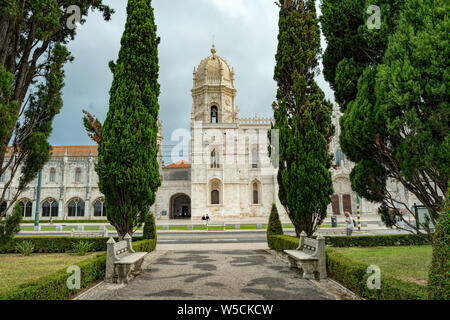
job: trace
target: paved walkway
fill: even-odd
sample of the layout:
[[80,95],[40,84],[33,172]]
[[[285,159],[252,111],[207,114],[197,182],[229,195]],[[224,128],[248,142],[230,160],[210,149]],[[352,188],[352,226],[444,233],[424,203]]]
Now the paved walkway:
[[349,299],[355,298],[332,281],[328,280],[318,282],[302,279],[298,272],[292,270],[281,255],[264,250],[172,251],[158,250],[147,255],[143,267],[145,271],[127,285],[119,285],[102,283],[77,297],[80,300],[184,300],[322,300]]

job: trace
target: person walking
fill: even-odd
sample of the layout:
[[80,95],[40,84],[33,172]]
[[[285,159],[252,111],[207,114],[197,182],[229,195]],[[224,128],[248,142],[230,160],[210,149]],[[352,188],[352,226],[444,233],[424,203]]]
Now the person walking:
[[346,226],[346,234],[347,236],[351,236],[353,232],[354,228],[354,223],[353,219],[350,214],[350,213],[346,211],[345,214],[346,220],[345,218]]
[[206,223],[206,219],[204,214],[202,217],[202,223],[204,227]]
[[208,226],[210,218],[208,214],[206,216],[206,225]]

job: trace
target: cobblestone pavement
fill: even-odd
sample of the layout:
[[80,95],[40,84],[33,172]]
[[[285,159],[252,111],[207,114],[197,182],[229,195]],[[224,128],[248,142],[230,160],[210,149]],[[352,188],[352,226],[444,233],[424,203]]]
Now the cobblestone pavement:
[[143,265],[144,271],[127,285],[119,285],[102,283],[78,296],[78,300],[175,300],[179,299],[188,300],[321,300],[352,299],[352,297],[342,292],[327,280],[319,282],[302,279],[299,273],[291,269],[287,263],[278,255],[265,250],[230,250],[208,251],[163,251],[159,250],[147,255]]

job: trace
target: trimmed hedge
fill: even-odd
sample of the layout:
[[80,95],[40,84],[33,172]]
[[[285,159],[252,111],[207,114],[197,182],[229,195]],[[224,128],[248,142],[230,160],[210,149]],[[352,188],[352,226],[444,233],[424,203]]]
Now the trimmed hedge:
[[369,265],[351,260],[335,251],[331,248],[327,248],[326,252],[327,258],[327,271],[328,275],[358,295],[365,298],[379,300],[423,300],[427,299],[427,292],[426,286],[422,286],[414,283],[405,282],[398,279],[382,276],[381,286],[381,290],[369,290],[367,286],[367,279],[372,275],[367,273]]
[[[73,249],[73,244],[80,241],[87,241],[92,244],[90,252],[95,252],[106,251],[106,246],[107,238],[87,238],[65,237],[14,237],[11,241],[6,244],[0,246],[0,254],[9,253],[17,253],[16,244],[23,241],[32,241],[34,246],[34,253],[62,253],[67,252]],[[138,241],[142,240],[142,237],[133,237],[133,241]],[[117,237],[113,238],[118,241]]]
[[[81,289],[79,290],[68,290],[66,281],[71,275],[62,270],[55,273],[26,283],[16,288],[10,290],[0,296],[0,300],[63,300],[68,299],[76,295],[81,290],[90,286],[94,283],[100,281],[105,278],[106,260],[106,254],[101,254],[96,257],[88,260],[83,261],[77,264],[80,268],[81,272]],[[156,248],[156,240],[143,240],[145,241],[134,242],[133,247],[135,251],[150,252]]]
[[283,250],[294,250],[298,247],[299,243],[299,239],[295,237],[286,235],[275,235],[271,237],[271,244],[268,244],[269,248],[271,248],[282,253],[283,253]]
[[[426,286],[406,282],[396,279],[382,276],[381,290],[369,290],[367,287],[367,280],[371,275],[366,273],[369,265],[353,261],[336,252],[333,248],[326,247],[327,263],[327,272],[329,276],[339,282],[347,288],[362,297],[370,299],[385,300],[422,300],[427,298]],[[353,238],[367,238],[363,240],[352,242],[353,246],[357,246],[357,244],[365,244],[365,246],[381,246],[380,243],[388,243],[384,246],[399,245],[410,245],[411,237],[405,237],[397,236],[377,236],[359,237],[326,237],[327,243],[334,243],[333,238],[341,238],[335,243],[342,245],[344,238],[349,241]],[[299,239],[292,236],[274,236],[272,242],[275,250],[279,251],[296,249],[298,247]],[[375,238],[370,242],[369,238]],[[395,237],[400,237],[400,239],[395,239]]]
[[411,234],[400,234],[398,235],[387,235],[365,236],[353,236],[349,237],[345,236],[329,236],[325,237],[327,245],[335,247],[369,247],[392,246],[399,246],[422,245],[428,245],[429,243],[425,240],[417,235]]
[[[429,243],[417,235],[409,234],[402,234],[400,235],[387,235],[365,236],[354,236],[350,237],[344,236],[326,236],[326,245],[334,247],[369,247],[392,246],[428,245]],[[272,243],[268,243],[269,248],[278,249],[276,248],[293,249],[298,248],[298,238],[290,236],[275,236],[271,239]],[[296,243],[294,248],[290,243],[294,238]]]

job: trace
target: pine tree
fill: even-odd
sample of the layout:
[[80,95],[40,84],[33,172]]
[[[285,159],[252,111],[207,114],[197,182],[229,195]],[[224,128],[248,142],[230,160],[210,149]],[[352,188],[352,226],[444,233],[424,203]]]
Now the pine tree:
[[155,194],[160,184],[159,166],[157,160],[157,141],[160,86],[158,82],[159,67],[158,62],[158,45],[161,40],[157,36],[153,10],[150,0],[129,0],[127,7],[127,20],[121,43],[121,47],[117,63],[110,62],[110,68],[114,75],[110,95],[109,111],[102,128],[102,138],[99,148],[98,164],[96,168],[99,178],[99,188],[105,196],[108,219],[115,228],[121,238],[128,234],[132,235],[134,228],[142,225],[151,205],[155,202]]
[[270,213],[266,236],[267,236],[267,241],[269,248],[273,248],[272,241],[272,236],[277,235],[283,235],[283,231],[277,208],[275,204],[272,204],[272,208]]
[[149,213],[146,218],[143,230],[143,238],[146,239],[157,239],[157,232],[154,214],[153,213]]
[[345,1],[335,0],[323,0],[321,21],[329,45],[324,58],[325,77],[336,92],[336,98],[344,112],[341,123],[340,143],[345,155],[356,164],[351,173],[352,188],[369,201],[381,203],[380,213],[385,225],[403,228],[395,224],[398,218],[402,219],[406,230],[419,234],[431,242],[432,238],[431,231],[424,222],[420,227],[425,233],[409,222],[401,211],[407,210],[414,216],[415,212],[402,202],[398,203],[396,197],[387,189],[388,179],[396,179],[424,205],[430,214],[430,220],[434,225],[438,222],[450,174],[449,84],[448,69],[449,62],[448,45],[448,21],[446,14],[450,8],[447,0],[378,0],[376,4],[381,8],[381,28],[371,30],[365,25],[369,16],[366,12],[369,2],[354,0]]
[[320,31],[316,14],[315,1],[286,0],[280,2],[278,49],[276,56],[275,79],[278,85],[277,100],[273,105],[275,122],[274,128],[279,130],[280,141],[278,182],[279,186],[279,198],[295,227],[298,236],[303,230],[310,236],[315,232],[325,217],[333,192],[331,176],[329,169],[331,165],[331,156],[328,152],[328,144],[334,133],[334,128],[331,122],[332,106],[330,102],[326,101],[323,91],[319,88],[314,79],[317,73],[318,61],[321,51],[320,40]]

